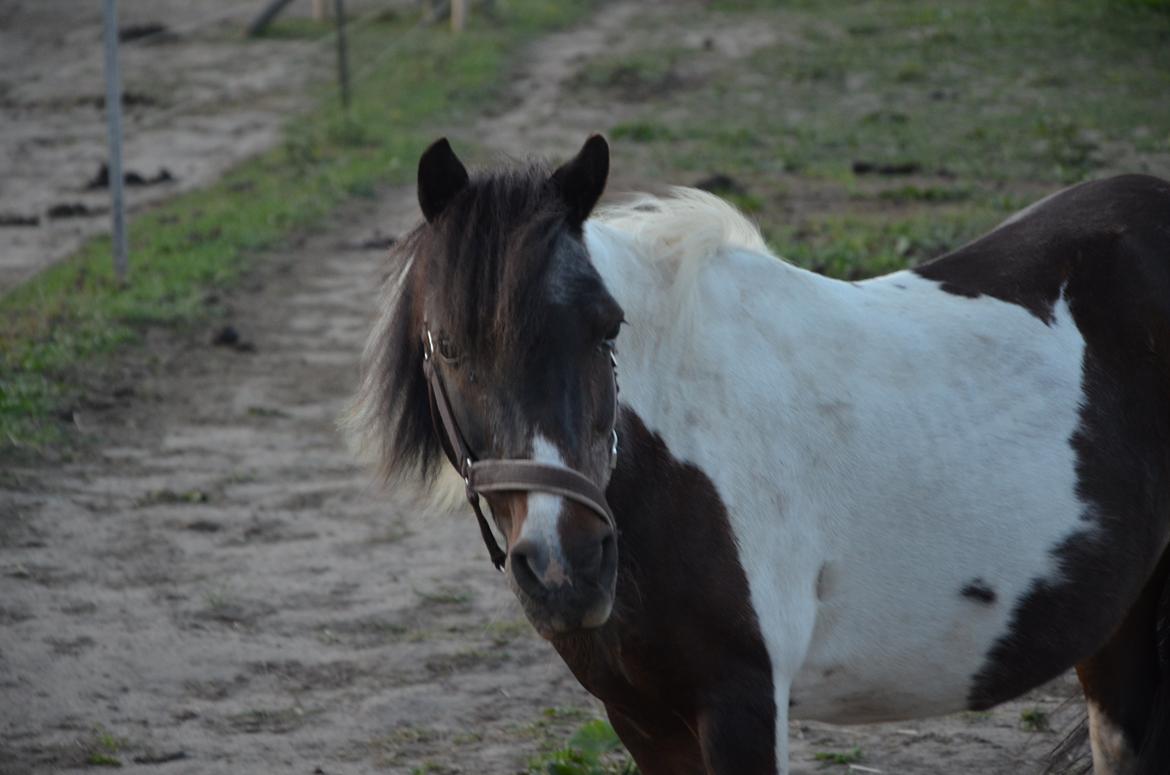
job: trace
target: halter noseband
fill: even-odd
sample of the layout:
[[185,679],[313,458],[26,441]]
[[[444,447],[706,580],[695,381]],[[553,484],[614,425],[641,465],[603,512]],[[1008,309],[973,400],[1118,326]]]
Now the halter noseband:
[[[466,442],[457,424],[444,383],[433,361],[434,345],[429,328],[424,326],[423,343],[423,370],[427,381],[432,421],[444,442],[444,451],[450,462],[464,480],[467,498],[474,511],[491,560],[497,570],[503,571],[507,555],[498,545],[480,505],[480,493],[514,491],[538,491],[566,497],[588,507],[615,530],[615,521],[602,490],[587,477],[569,467],[523,459],[477,459]],[[610,469],[617,465],[618,437],[616,426],[618,408],[617,399],[618,390],[616,358],[611,349],[610,356],[612,370],[614,405]]]

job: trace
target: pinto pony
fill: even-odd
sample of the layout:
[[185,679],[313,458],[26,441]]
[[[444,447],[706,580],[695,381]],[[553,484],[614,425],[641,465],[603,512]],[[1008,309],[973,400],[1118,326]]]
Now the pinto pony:
[[[571,161],[554,170],[536,162],[470,175],[444,139],[421,157],[417,189],[425,221],[402,243],[365,356],[363,380],[347,422],[388,476],[472,499],[488,543],[531,622],[597,698],[645,775],[750,775],[787,772],[789,717],[848,723],[912,718],[994,706],[1076,667],[1088,702],[1094,772],[1100,775],[1167,775],[1170,766],[1170,183],[1147,176],[1125,176],[1071,187],[1035,204],[967,246],[922,266],[859,283],[825,278],[780,261],[741,214],[714,196],[686,189],[597,210],[610,166],[608,144],[594,135]],[[508,549],[499,550],[479,504],[482,496]]]

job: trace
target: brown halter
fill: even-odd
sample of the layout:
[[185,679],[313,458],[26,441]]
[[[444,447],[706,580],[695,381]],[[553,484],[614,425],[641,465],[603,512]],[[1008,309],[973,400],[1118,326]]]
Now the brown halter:
[[[506,560],[506,554],[498,545],[480,506],[480,493],[511,491],[538,491],[566,497],[588,507],[616,531],[616,525],[603,491],[587,477],[568,467],[522,459],[494,459],[478,460],[466,442],[457,424],[443,381],[433,362],[434,344],[428,327],[423,333],[424,373],[427,380],[432,421],[444,444],[444,452],[465,482],[467,498],[475,513],[483,539],[495,569],[502,571]],[[610,467],[616,465],[618,438],[616,429],[618,384],[616,358],[611,350],[610,354],[614,392],[614,426],[611,430],[612,441]]]

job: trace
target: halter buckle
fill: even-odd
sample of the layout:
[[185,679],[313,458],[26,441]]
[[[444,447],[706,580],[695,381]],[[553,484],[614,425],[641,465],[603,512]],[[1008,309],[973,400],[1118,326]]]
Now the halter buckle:
[[431,333],[429,327],[425,331],[425,339],[426,345],[424,348],[424,360],[429,361],[433,355],[434,351],[434,345]]

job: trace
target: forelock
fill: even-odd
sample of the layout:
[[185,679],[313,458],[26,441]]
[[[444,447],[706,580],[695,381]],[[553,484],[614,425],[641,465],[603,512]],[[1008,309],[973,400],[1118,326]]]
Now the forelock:
[[416,254],[424,260],[428,283],[438,294],[449,332],[465,346],[483,351],[512,347],[524,331],[539,327],[544,304],[541,295],[559,242],[572,236],[566,220],[567,208],[549,185],[550,170],[543,162],[533,162],[514,168],[477,174],[434,223],[422,227]]

